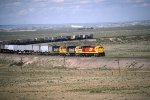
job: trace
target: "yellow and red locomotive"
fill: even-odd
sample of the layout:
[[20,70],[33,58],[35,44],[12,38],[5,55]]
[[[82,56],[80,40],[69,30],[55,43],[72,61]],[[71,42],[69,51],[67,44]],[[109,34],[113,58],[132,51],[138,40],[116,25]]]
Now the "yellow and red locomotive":
[[98,46],[60,46],[59,49],[59,54],[62,55],[78,56],[105,56],[105,52],[103,47],[100,45],[96,45]]

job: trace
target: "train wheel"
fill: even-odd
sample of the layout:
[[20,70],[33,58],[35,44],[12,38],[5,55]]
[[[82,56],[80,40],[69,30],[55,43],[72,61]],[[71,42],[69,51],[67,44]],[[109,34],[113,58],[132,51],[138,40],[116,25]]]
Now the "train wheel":
[[93,55],[96,57],[99,57],[100,55],[98,53]]
[[70,53],[69,56],[75,56],[75,54],[74,53]]
[[104,56],[105,56],[105,52],[101,55]]
[[101,53],[100,56],[105,56],[105,53]]

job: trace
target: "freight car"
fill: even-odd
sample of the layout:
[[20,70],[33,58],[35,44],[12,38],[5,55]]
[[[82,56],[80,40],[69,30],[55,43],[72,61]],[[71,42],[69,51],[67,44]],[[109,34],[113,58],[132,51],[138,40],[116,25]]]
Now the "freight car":
[[83,34],[78,35],[66,36],[62,36],[50,37],[40,38],[26,39],[21,40],[21,39],[6,41],[2,41],[1,44],[16,45],[22,45],[35,44],[40,43],[55,42],[67,41],[76,40],[89,39],[93,39],[93,34],[85,34],[87,35]]
[[0,45],[0,51],[3,53],[16,53],[31,54],[36,54],[34,53],[42,54],[55,55],[70,56],[105,56],[105,52],[103,47],[101,45],[91,46],[54,46],[46,44],[32,44],[28,45]]

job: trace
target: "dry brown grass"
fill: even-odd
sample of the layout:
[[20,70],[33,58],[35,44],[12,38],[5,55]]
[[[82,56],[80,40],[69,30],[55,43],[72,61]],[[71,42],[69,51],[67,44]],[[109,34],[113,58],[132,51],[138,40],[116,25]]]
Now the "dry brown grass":
[[[21,66],[14,65],[10,66],[7,66],[7,64],[2,67],[0,67],[0,99],[3,100],[57,100],[61,100],[59,99],[68,100],[105,100],[111,100],[109,99],[116,100],[149,100],[150,98],[150,71],[146,70],[141,70],[137,69],[135,70],[127,69],[121,70],[120,75],[118,69],[102,69],[100,68],[88,69],[68,68],[64,67],[60,62],[60,66],[53,66],[53,63],[54,59],[48,59],[47,60],[43,58],[34,63],[28,64]],[[64,59],[55,59],[57,63],[63,60]],[[35,58],[38,59],[40,58]]]

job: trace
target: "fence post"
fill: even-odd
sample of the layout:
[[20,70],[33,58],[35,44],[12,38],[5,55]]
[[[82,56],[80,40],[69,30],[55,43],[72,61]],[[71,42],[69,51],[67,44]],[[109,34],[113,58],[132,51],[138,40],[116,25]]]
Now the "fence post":
[[66,67],[66,63],[65,54],[64,57],[64,67]]
[[121,74],[121,71],[119,63],[119,56],[117,62],[118,60],[118,63],[119,75]]

